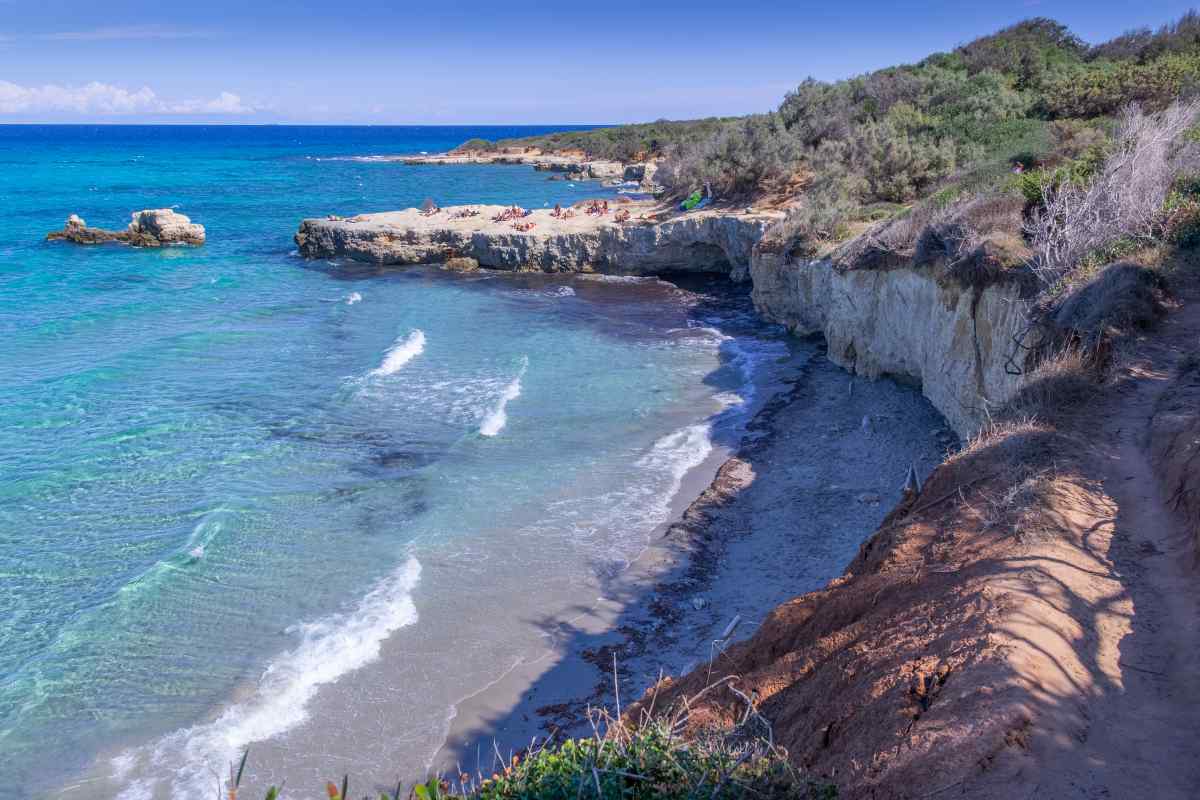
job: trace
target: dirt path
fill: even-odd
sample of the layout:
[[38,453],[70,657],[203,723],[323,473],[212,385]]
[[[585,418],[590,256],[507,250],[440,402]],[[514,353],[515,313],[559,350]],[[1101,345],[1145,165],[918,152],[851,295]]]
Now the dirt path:
[[1033,777],[1039,798],[1195,798],[1200,795],[1200,578],[1195,567],[1194,545],[1179,516],[1165,501],[1161,479],[1150,459],[1150,426],[1161,397],[1170,387],[1182,359],[1200,349],[1200,303],[1194,299],[1164,322],[1153,338],[1141,343],[1127,373],[1085,424],[1096,426],[1091,468],[1115,512],[1105,525],[1110,536],[1107,555],[1122,591],[1118,601],[1109,605],[1107,622],[1097,615],[1097,653],[1108,651],[1115,659],[1097,658],[1096,692],[1085,708],[1086,726],[1078,746],[1042,750],[1041,768]]

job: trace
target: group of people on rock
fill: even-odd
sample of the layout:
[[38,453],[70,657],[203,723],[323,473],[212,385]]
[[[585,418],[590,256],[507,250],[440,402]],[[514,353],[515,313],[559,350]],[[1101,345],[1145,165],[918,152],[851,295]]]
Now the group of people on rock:
[[568,209],[566,210],[562,209],[561,204],[556,204],[554,208],[550,213],[550,216],[559,219],[569,219],[575,216],[574,212]]
[[515,205],[501,212],[492,218],[492,222],[503,222],[512,220],[516,220],[529,215],[531,212]]

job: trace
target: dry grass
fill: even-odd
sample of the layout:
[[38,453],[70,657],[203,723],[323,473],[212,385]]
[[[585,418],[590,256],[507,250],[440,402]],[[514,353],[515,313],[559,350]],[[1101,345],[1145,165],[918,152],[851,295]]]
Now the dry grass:
[[1031,253],[1022,238],[1021,216],[1023,203],[1020,197],[1005,193],[987,192],[946,205],[940,205],[932,200],[917,204],[904,215],[882,222],[841,249],[834,258],[840,269],[888,269],[910,264],[914,266],[933,265],[939,271],[938,280],[978,288],[1003,280],[1025,278]]
[[1132,263],[1122,262],[1109,265],[1095,273],[1086,281],[1058,300],[1050,318],[1053,324],[1061,330],[1073,332],[1089,350],[1099,348],[1105,338],[1112,338],[1137,330],[1149,329],[1166,314],[1168,294],[1166,284],[1160,272],[1155,269]]
[[1090,254],[1108,249],[1122,239],[1151,242],[1161,227],[1163,203],[1179,177],[1195,168],[1196,148],[1184,136],[1200,116],[1200,99],[1174,104],[1160,114],[1146,114],[1134,105],[1125,111],[1116,135],[1113,150],[1094,177],[1085,183],[1067,181],[1057,186],[1047,183],[1042,187],[1043,207],[1030,218],[1026,230],[1035,250],[1034,271],[1047,288],[1059,286]]
[[1100,389],[1102,378],[1102,365],[1094,354],[1075,346],[1064,346],[1043,359],[1022,388],[1006,405],[999,415],[1004,420],[1048,420],[1057,418],[1084,403]]
[[1015,236],[1021,233],[1023,202],[1020,197],[1010,193],[985,193],[948,206],[932,213],[928,223],[916,239],[914,257],[919,264],[944,259],[954,261],[969,257],[986,238],[996,235]]

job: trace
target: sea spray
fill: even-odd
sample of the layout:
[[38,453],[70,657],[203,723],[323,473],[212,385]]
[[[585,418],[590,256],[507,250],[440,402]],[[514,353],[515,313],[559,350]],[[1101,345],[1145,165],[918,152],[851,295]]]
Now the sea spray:
[[133,800],[147,796],[157,777],[167,770],[174,773],[169,795],[174,800],[201,800],[211,795],[210,765],[235,762],[248,745],[276,737],[304,722],[308,716],[307,706],[322,685],[332,683],[378,658],[383,641],[400,628],[414,624],[419,617],[411,595],[420,578],[421,564],[410,556],[402,566],[376,584],[349,612],[333,614],[316,621],[292,626],[287,632],[301,636],[299,645],[275,658],[265,669],[251,698],[228,707],[216,720],[172,733],[154,744],[121,754],[112,760],[113,778],[125,784],[120,800]]
[[373,370],[370,374],[377,377],[391,375],[397,372],[410,361],[424,351],[426,340],[424,332],[419,329],[414,329],[407,337],[398,338],[388,351],[379,367]]
[[506,408],[510,401],[520,396],[521,390],[521,381],[529,364],[527,356],[523,356],[521,366],[515,378],[506,385],[496,403],[483,419],[479,429],[480,434],[487,437],[494,437],[506,426],[507,420]]
[[362,301],[362,297],[361,293],[357,292],[352,292],[346,297],[345,301],[346,305],[353,305],[357,303]]

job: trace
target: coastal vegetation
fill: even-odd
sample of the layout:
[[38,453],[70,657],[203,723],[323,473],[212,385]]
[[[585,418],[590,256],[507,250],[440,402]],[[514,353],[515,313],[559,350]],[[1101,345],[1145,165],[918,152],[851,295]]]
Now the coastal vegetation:
[[[435,776],[413,786],[405,796],[403,783],[390,792],[377,792],[378,800],[557,800],[582,797],[610,800],[745,800],[764,797],[779,800],[835,800],[837,788],[826,782],[810,780],[787,761],[786,753],[772,744],[770,724],[756,712],[751,698],[737,690],[736,681],[726,678],[708,685],[697,695],[671,708],[668,713],[653,714],[653,704],[635,723],[596,709],[588,713],[592,735],[558,742],[549,740],[506,758],[495,749],[486,769],[477,764],[474,774],[461,770],[452,777]],[[688,722],[688,708],[705,694],[722,690],[740,698],[745,708],[737,725],[683,738],[679,735]],[[323,793],[330,800],[351,800],[354,796],[348,775],[340,783],[328,782]],[[229,800],[237,800],[247,755],[234,771],[232,764],[226,791]],[[276,800],[281,790],[271,786],[264,800]],[[363,800],[372,800],[371,794],[362,794]]]
[[[943,207],[963,195],[1022,194],[1032,207],[1042,202],[1044,183],[1057,188],[1085,183],[1105,159],[1125,109],[1135,105],[1145,113],[1158,113],[1195,87],[1200,77],[1200,16],[1191,12],[1157,30],[1136,29],[1101,44],[1088,45],[1057,21],[1033,18],[914,64],[893,67],[831,83],[808,79],[789,92],[775,111],[744,117],[630,125],[496,142],[495,147],[534,147],[548,152],[577,151],[590,158],[660,159],[655,181],[676,197],[708,185],[718,197],[734,200],[771,198],[791,211],[775,236],[806,248],[847,238],[858,224],[910,212],[913,203],[924,200]],[[489,144],[471,141],[465,149]]]
[[727,125],[737,122],[737,118],[714,117],[696,120],[674,121],[667,120],[577,131],[555,132],[532,137],[514,138],[492,141],[476,138],[463,143],[455,150],[460,152],[531,148],[551,153],[580,152],[592,159],[608,159],[628,162],[660,157],[673,147],[709,137]]

